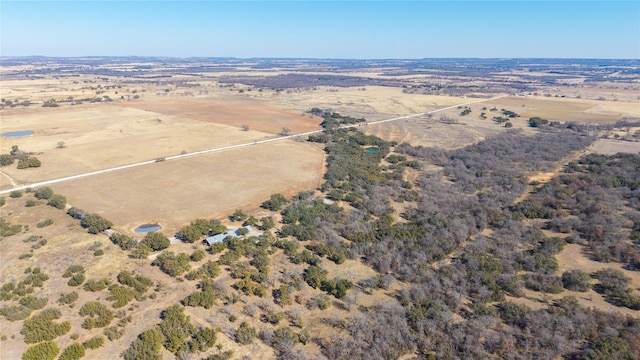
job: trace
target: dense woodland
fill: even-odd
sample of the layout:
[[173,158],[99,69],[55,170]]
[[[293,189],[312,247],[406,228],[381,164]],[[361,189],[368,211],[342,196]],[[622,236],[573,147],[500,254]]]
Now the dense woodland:
[[[626,262],[629,269],[637,270],[638,254],[640,159],[637,155],[587,155],[569,164],[562,175],[538,188],[530,200],[512,204],[528,185],[527,173],[552,170],[564,157],[587,146],[593,139],[570,129],[531,136],[510,132],[456,151],[400,145],[386,160],[390,165],[377,166],[377,162],[387,154],[388,146],[358,133],[334,132],[327,148],[329,165],[323,190],[331,197],[348,201],[353,208],[346,216],[328,221],[318,216],[308,225],[319,229],[317,239],[336,249],[347,248],[349,257],[361,258],[379,272],[403,281],[406,285],[396,296],[402,307],[390,302],[337,326],[340,332],[322,346],[328,358],[393,358],[413,348],[423,357],[452,358],[520,357],[633,358],[640,356],[640,325],[638,321],[581,307],[570,297],[537,311],[507,300],[504,296],[521,297],[523,288],[557,294],[573,284],[570,273],[560,278],[555,256],[568,241],[586,244],[590,255],[594,260]],[[613,270],[608,274],[591,274],[602,282],[595,290],[605,294],[612,303],[638,310],[640,298],[627,288],[628,278]],[[401,167],[414,165],[410,159],[417,159],[426,168],[413,185],[403,182]],[[569,238],[548,238],[540,231],[539,226],[572,234]],[[402,221],[395,221],[390,203],[411,202],[400,215]],[[526,225],[523,218],[542,218],[546,220],[538,225]],[[382,150],[371,155],[361,148],[373,144]],[[612,334],[603,329],[615,329]]]

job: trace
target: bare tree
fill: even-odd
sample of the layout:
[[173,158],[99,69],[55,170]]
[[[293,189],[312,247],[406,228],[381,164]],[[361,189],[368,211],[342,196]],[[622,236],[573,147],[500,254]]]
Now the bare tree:
[[281,132],[280,134],[284,136],[286,136],[290,134],[291,130],[287,127],[283,127]]
[[65,143],[64,141],[60,141],[58,142],[56,147],[60,149],[65,147]]
[[243,124],[242,126],[242,130],[245,131],[249,131],[250,129],[249,125],[247,124]]

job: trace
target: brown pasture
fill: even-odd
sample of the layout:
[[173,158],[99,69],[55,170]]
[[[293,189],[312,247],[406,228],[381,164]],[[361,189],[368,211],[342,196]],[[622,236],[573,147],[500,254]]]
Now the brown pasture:
[[572,121],[586,123],[614,123],[626,117],[640,116],[640,103],[603,101],[576,99],[529,97],[512,96],[489,101],[487,103],[499,107],[503,106],[517,113],[523,118],[527,118],[536,116],[553,121]]
[[[359,128],[367,134],[377,136],[388,141],[395,141],[399,143],[406,142],[416,146],[427,146],[451,149],[463,147],[482,140],[489,136],[497,134],[507,130],[503,125],[494,122],[490,117],[501,115],[496,112],[481,109],[487,107],[487,103],[482,102],[466,106],[472,111],[469,115],[461,116],[462,109],[454,108],[433,113],[431,117],[425,116],[371,125]],[[523,119],[512,119],[513,127],[528,132],[532,132]],[[443,117],[454,119],[453,123],[449,124],[441,121]],[[482,120],[479,116],[482,112],[486,113],[487,118]],[[459,103],[463,103],[464,99],[458,99]]]
[[223,217],[232,213],[235,209],[256,207],[271,194],[280,192],[289,195],[318,186],[323,164],[323,152],[313,144],[287,141],[263,144],[158,163],[60,183],[51,186],[55,191],[66,195],[71,205],[101,214],[115,223],[118,230],[131,233],[138,225],[149,222],[158,222],[164,226],[163,231],[170,235],[182,226],[197,217]]
[[281,132],[284,127],[288,127],[292,133],[299,133],[319,129],[320,119],[275,109],[259,102],[245,97],[237,96],[235,97],[225,97],[217,98],[213,97],[199,98],[154,98],[138,102],[118,103],[124,107],[142,109],[168,115],[226,125],[240,128],[244,125],[248,125],[250,129],[276,134]]
[[[18,145],[21,150],[35,153],[42,163],[41,168],[18,170],[15,166],[3,167],[2,171],[12,177],[17,184],[25,184],[89,172],[178,154],[264,139],[275,135],[253,130],[247,131],[225,125],[198,121],[137,109],[104,104],[100,105],[84,105],[51,110],[42,108],[14,113],[4,113],[2,119],[2,132],[9,131],[31,130],[36,133],[32,136],[1,139],[0,147],[2,153],[8,153],[13,145]],[[11,184],[2,179],[2,188],[8,188]],[[58,142],[64,142],[64,148],[57,148]]]
[[615,154],[620,152],[623,153],[640,154],[640,142],[634,142],[617,140],[609,139],[598,139],[593,146],[593,152],[600,153],[610,155]]
[[262,93],[251,92],[249,96],[256,96],[269,105],[286,111],[303,112],[313,107],[334,111],[344,115],[363,117],[370,121],[390,118],[398,116],[425,112],[442,107],[463,103],[465,99],[459,97],[413,94],[404,93],[401,88],[377,86],[368,86],[364,87],[350,87],[346,88],[328,87],[319,87],[309,90],[292,92],[286,94],[266,91]]

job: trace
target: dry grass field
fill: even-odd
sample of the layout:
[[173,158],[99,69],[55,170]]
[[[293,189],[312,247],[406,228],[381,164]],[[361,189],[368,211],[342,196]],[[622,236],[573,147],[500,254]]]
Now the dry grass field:
[[609,139],[600,139],[593,144],[594,152],[610,155],[618,153],[618,152],[636,154],[640,154],[640,142],[634,142],[617,140]]
[[603,124],[614,123],[625,117],[640,117],[640,103],[636,102],[621,102],[575,99],[536,97],[513,97],[513,96],[490,101],[487,103],[502,107],[506,106],[513,108],[521,117],[526,118],[537,116],[552,121],[559,121],[563,122],[570,121],[585,123],[599,123]]
[[292,133],[306,132],[319,129],[319,119],[288,112],[281,111],[249,98],[240,96],[232,97],[226,97],[170,98],[152,98],[143,101],[119,103],[122,107],[142,109],[166,115],[202,121],[208,123],[222,124],[238,128],[248,124],[250,129],[275,134],[281,132],[283,127],[288,127]]
[[273,106],[289,111],[302,112],[314,107],[327,109],[351,116],[364,117],[369,121],[380,120],[393,117],[430,111],[439,108],[463,103],[469,100],[458,97],[412,94],[405,94],[401,88],[374,86],[339,88],[335,87],[319,87],[314,90],[295,91],[291,93],[274,93],[269,96],[264,94],[264,101]]
[[228,151],[201,155],[174,161],[161,162],[150,165],[57,184],[50,186],[58,193],[66,194],[69,202],[77,207],[101,214],[115,223],[118,229],[131,233],[138,225],[148,222],[160,222],[170,234],[181,226],[198,217],[226,216],[238,208],[256,207],[271,194],[280,192],[289,195],[317,187],[322,169],[323,152],[311,144],[286,141],[276,143],[264,144]]
[[[490,119],[493,113],[481,109],[488,105],[484,103],[475,103],[467,106],[471,111],[470,115],[460,116],[462,109],[454,108],[435,113],[430,117],[426,116],[410,119],[371,125],[363,129],[365,133],[377,136],[388,141],[395,141],[399,143],[406,142],[416,146],[425,146],[440,147],[448,149],[460,148],[482,140],[488,136],[495,135],[508,129]],[[532,132],[524,119],[517,119],[512,121],[513,127],[528,132]],[[445,123],[440,120],[445,117],[453,120],[453,123]],[[489,118],[482,119],[478,116],[484,111]],[[464,99],[460,99],[460,103],[464,102]]]
[[[239,128],[220,124],[210,123],[132,108],[103,104],[98,105],[83,105],[52,110],[44,109],[15,113],[8,112],[2,115],[3,119],[2,132],[28,130],[34,131],[34,136],[3,138],[1,148],[3,153],[8,153],[12,145],[18,145],[21,150],[36,153],[43,165],[38,169],[18,170],[13,167],[8,167],[1,169],[18,183],[29,183],[83,173],[172,155],[234,144],[249,142],[274,136],[272,134],[256,131],[243,131]],[[64,142],[64,148],[57,148],[58,142]]]

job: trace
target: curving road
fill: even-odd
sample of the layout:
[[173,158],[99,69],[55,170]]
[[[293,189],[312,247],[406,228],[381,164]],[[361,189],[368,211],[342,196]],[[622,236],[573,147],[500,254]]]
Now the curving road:
[[[261,144],[315,134],[324,131],[321,129],[292,135],[280,136],[273,138],[209,149],[156,159],[131,164],[70,176],[33,183],[26,185],[15,186],[10,189],[0,191],[0,195],[8,193],[12,191],[39,187],[101,174],[153,164],[158,162],[169,161],[199,155]],[[365,125],[373,125],[388,122],[418,117],[439,112],[458,107],[492,100],[508,96],[509,95],[502,95],[496,97],[467,102],[446,107],[430,111],[370,122]],[[360,124],[346,125],[342,128],[358,127],[364,124]]]

